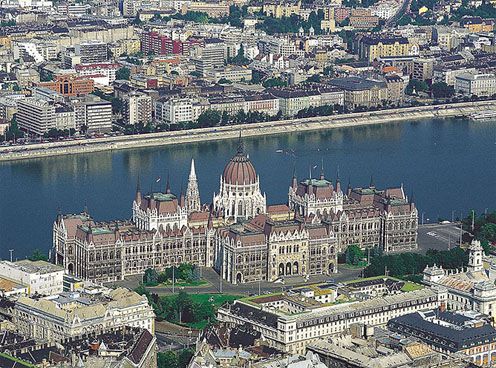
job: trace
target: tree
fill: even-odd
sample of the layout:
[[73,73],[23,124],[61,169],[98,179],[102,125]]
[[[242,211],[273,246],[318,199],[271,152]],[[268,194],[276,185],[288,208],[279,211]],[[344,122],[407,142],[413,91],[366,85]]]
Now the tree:
[[119,80],[129,80],[131,72],[129,68],[123,67],[116,71],[116,79]]
[[179,368],[179,362],[178,357],[175,352],[171,351],[167,351],[165,352],[161,352],[157,353],[157,367],[160,368]]
[[413,79],[412,78],[406,88],[406,93],[411,95],[412,94],[414,89],[416,93],[420,92],[425,92],[429,91],[429,87],[427,83],[424,81]]
[[496,242],[496,224],[494,223],[487,223],[483,225],[482,225],[477,235],[477,238],[481,240],[485,240],[492,243],[492,242]]
[[200,114],[197,121],[198,122],[198,126],[203,128],[208,127],[218,126],[220,124],[221,118],[221,114],[220,112],[216,110],[208,109]]
[[455,93],[454,87],[449,85],[444,82],[438,82],[433,84],[432,83],[431,89],[432,93],[435,98],[447,98],[452,97]]
[[279,87],[287,86],[287,82],[284,81],[280,78],[272,78],[265,80],[262,84],[262,86],[266,88]]
[[354,244],[353,244],[349,246],[348,247],[346,251],[346,263],[354,265],[358,265],[363,259],[364,258],[364,254],[363,252],[358,245]]
[[124,106],[124,103],[122,99],[118,98],[112,98],[111,102],[112,106],[112,111],[114,114],[119,113],[121,112]]
[[147,268],[149,269],[146,269],[143,277],[143,281],[145,285],[154,286],[158,284],[158,274],[156,270],[152,268]]
[[34,261],[48,261],[48,256],[38,249],[34,249],[31,255],[31,256],[28,257],[29,260]]
[[228,79],[224,78],[220,78],[222,79],[219,79],[218,83],[221,84],[232,84],[232,81]]

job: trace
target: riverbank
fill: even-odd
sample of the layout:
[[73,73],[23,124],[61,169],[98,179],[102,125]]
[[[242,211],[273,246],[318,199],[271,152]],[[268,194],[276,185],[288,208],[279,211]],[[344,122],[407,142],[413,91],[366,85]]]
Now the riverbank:
[[496,109],[496,101],[492,100],[430,106],[410,107],[376,111],[307,118],[238,125],[196,129],[184,131],[153,133],[137,135],[99,138],[15,146],[0,147],[0,161],[6,161],[48,157],[53,156],[137,148],[191,143],[195,142],[219,140],[237,138],[241,129],[244,137],[250,137],[297,132],[321,130],[396,122],[402,122],[430,118],[442,118],[467,116],[475,112],[487,109]]

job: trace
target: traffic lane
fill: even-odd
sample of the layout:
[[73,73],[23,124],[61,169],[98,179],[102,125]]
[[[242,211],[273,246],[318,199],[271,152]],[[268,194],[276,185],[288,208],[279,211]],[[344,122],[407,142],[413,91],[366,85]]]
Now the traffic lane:
[[424,254],[428,249],[443,250],[447,250],[456,246],[459,245],[461,232],[459,225],[451,223],[448,224],[419,225],[418,232],[418,244],[420,249]]

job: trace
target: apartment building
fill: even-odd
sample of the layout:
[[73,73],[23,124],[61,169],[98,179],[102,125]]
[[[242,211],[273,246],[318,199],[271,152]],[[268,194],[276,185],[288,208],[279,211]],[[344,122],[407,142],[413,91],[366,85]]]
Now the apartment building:
[[103,288],[87,290],[82,292],[62,293],[48,297],[37,299],[22,297],[17,300],[13,312],[13,320],[20,333],[35,339],[43,339],[50,343],[62,341],[84,335],[107,332],[120,327],[126,326],[144,328],[154,335],[154,320],[155,316],[152,308],[148,303],[146,296],[141,296],[135,292],[124,288],[118,288],[113,290]]
[[157,119],[171,124],[175,124],[189,122],[196,120],[193,113],[193,102],[191,98],[185,97],[166,97],[160,99],[155,102],[155,115]]
[[471,74],[477,74],[477,70],[473,67],[469,68],[465,67],[446,67],[439,65],[441,66],[435,66],[433,70],[433,83],[443,82],[451,86],[455,86],[455,80],[456,76],[468,73]]
[[355,48],[360,58],[365,59],[371,62],[381,57],[400,56],[409,56],[412,50],[412,45],[408,39],[404,37],[390,36],[382,36],[364,35],[358,37],[355,41]]
[[151,97],[146,94],[139,92],[133,92],[124,97],[124,117],[127,124],[136,125],[134,124],[141,123],[146,124],[152,121],[152,112],[153,110]]
[[102,76],[108,79],[109,84],[113,82],[116,78],[116,73],[120,66],[118,63],[104,62],[106,63],[102,63],[80,64],[75,66],[76,74],[81,77]]
[[74,109],[76,125],[76,129],[79,130],[84,126],[88,132],[109,132],[112,128],[112,104],[108,101],[102,99],[96,96],[89,95],[87,96],[70,98],[70,102]]
[[[350,328],[351,324],[362,323],[371,326],[385,326],[390,319],[428,308],[432,309],[440,306],[446,299],[445,289],[434,289],[424,288],[418,290],[387,295],[361,301],[322,304],[313,298],[306,298],[297,292],[255,297],[238,300],[229,305],[219,308],[217,317],[219,321],[237,325],[247,325],[263,335],[268,345],[287,353],[304,353],[307,346],[326,336],[341,333]],[[321,285],[324,290],[331,285]]]
[[80,56],[80,62],[84,64],[93,63],[99,63],[104,62],[108,60],[108,48],[106,43],[102,41],[96,40],[82,42],[75,46],[76,55]]
[[14,262],[4,261],[0,261],[0,277],[7,279],[20,284],[26,286],[28,295],[31,296],[33,295],[48,296],[57,294],[63,292],[63,281],[64,269],[61,267],[45,261],[29,261],[28,259]]
[[413,69],[412,78],[418,80],[424,81],[428,80],[432,80],[433,76],[434,63],[435,59],[431,58],[417,58],[413,60]]
[[17,119],[19,128],[31,134],[41,136],[43,135],[55,126],[55,108],[53,102],[46,101],[31,97],[18,101],[18,106]]
[[301,110],[310,107],[310,106],[317,107],[321,105],[321,97],[319,92],[315,90],[301,90],[279,89],[273,89],[268,92],[279,99],[279,107],[283,115],[289,117],[294,116]]
[[491,96],[496,94],[496,76],[493,74],[477,74],[463,73],[455,77],[455,82],[454,87],[456,92],[469,96],[475,95],[476,96]]

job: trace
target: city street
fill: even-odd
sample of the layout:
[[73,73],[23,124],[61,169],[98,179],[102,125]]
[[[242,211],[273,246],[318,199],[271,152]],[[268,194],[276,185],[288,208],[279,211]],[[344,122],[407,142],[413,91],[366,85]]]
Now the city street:
[[456,246],[460,244],[460,239],[461,231],[459,223],[440,224],[436,223],[434,224],[429,224],[419,225],[418,234],[418,238],[419,250],[424,253],[429,249],[446,250]]
[[[202,270],[202,278],[206,280],[209,284],[204,286],[183,288],[179,287],[174,288],[176,293],[180,290],[184,290],[190,293],[223,293],[245,295],[265,293],[275,292],[280,291],[289,286],[293,287],[303,285],[331,280],[335,282],[341,282],[355,279],[360,277],[361,269],[348,269],[341,267],[338,273],[332,276],[324,275],[311,276],[307,282],[303,277],[294,277],[286,278],[283,283],[277,283],[264,281],[259,283],[251,283],[236,285],[231,284],[224,281],[221,282],[219,275],[213,269],[204,267]],[[133,288],[138,286],[141,280],[141,276],[131,276],[122,281],[115,282],[111,285]],[[157,287],[147,287],[151,292],[163,295],[172,293],[172,286],[161,286]]]

